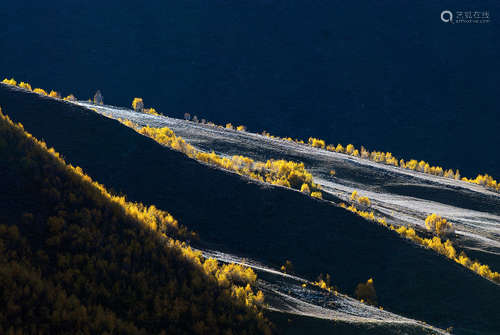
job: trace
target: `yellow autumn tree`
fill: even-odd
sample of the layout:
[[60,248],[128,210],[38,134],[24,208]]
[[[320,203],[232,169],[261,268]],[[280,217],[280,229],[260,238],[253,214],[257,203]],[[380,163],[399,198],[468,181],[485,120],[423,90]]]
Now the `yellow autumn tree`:
[[313,147],[321,148],[324,149],[325,147],[325,141],[323,140],[311,137],[308,140],[308,144],[312,146]]
[[47,96],[49,94],[46,91],[40,88],[35,88],[33,91],[33,92],[38,94],[41,95]]
[[356,201],[358,197],[358,192],[355,190],[354,190],[351,195],[351,201]]
[[438,235],[439,236],[443,236],[451,233],[454,231],[453,224],[440,216],[434,213],[430,214],[425,220],[425,225],[428,231],[432,232]]
[[358,198],[358,203],[363,206],[368,207],[371,205],[371,202],[369,198],[365,196],[363,196]]
[[302,184],[300,191],[303,193],[304,193],[308,195],[311,193],[308,184],[304,184],[306,183]]
[[355,148],[354,147],[352,144],[348,144],[346,147],[346,154],[350,154],[349,155],[353,154]]
[[30,84],[29,83],[21,82],[20,82],[18,86],[23,89],[30,91],[32,91],[32,88]]
[[48,93],[49,97],[60,99],[61,97],[61,95],[57,92],[53,90],[51,90],[49,94]]
[[322,193],[318,191],[311,192],[311,197],[318,198],[318,199],[322,199]]
[[132,104],[132,108],[137,112],[142,112],[144,108],[144,103],[142,98],[137,98],[137,97],[133,99]]

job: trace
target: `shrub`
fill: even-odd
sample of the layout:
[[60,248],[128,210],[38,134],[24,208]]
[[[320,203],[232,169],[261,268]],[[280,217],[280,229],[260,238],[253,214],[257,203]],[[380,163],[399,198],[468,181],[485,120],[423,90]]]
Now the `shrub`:
[[148,114],[159,116],[160,114],[155,110],[157,109],[151,108],[147,108],[143,110],[145,111],[144,112]]
[[62,100],[69,101],[75,101],[77,100],[75,96],[72,94],[71,94],[67,96]]
[[359,196],[357,191],[355,190],[354,190],[351,195],[351,201],[355,202],[364,207],[369,207],[371,204],[371,202],[369,198],[365,196]]
[[308,184],[304,184],[306,183],[302,184],[300,191],[303,193],[304,193],[308,195],[311,193]]
[[358,198],[358,203],[363,206],[368,207],[371,205],[371,202],[369,198],[364,196]]
[[286,263],[281,266],[281,271],[288,274],[291,273],[293,273],[293,265],[291,261],[290,260],[286,260],[285,262]]
[[318,199],[322,199],[322,193],[317,191],[313,192],[310,193],[311,197],[318,198]]
[[372,278],[371,278],[366,281],[366,283],[362,283],[358,284],[355,290],[355,296],[360,300],[367,303],[368,304],[375,306],[377,305],[377,297],[376,292],[374,286],[374,282]]

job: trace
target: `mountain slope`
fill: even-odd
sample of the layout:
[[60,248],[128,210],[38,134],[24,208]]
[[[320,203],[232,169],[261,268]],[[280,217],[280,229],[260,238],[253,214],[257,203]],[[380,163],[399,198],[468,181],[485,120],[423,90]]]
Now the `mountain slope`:
[[250,286],[255,283],[255,274],[249,269],[231,265],[219,266],[215,260],[203,258],[184,244],[165,235],[187,237],[192,236],[167,213],[155,208],[128,202],[123,197],[113,196],[79,169],[66,164],[53,149],[49,149],[7,118],[0,114],[0,273],[0,333],[94,334],[98,333],[143,334],[253,334],[270,333],[270,329],[261,313],[262,293],[255,294]]
[[202,165],[176,152],[169,150],[123,126],[83,108],[33,95],[0,88],[0,103],[15,119],[20,121],[37,136],[43,138],[56,147],[69,160],[81,166],[92,175],[118,191],[126,193],[134,200],[141,200],[167,208],[184,224],[197,231],[212,247],[255,258],[270,265],[279,265],[286,259],[292,260],[297,271],[311,279],[321,272],[331,273],[334,283],[344,292],[353,292],[356,284],[374,276],[380,304],[389,310],[442,327],[454,326],[456,333],[481,332],[493,334],[500,326],[495,307],[500,297],[500,288],[494,284],[428,250],[416,246],[381,227],[369,223],[344,210],[285,189],[255,183],[244,178]]
[[[129,109],[78,102],[80,104],[112,117],[129,120],[140,126],[167,127],[197,149],[209,152],[213,150],[221,156],[243,155],[255,160],[265,160],[270,157],[294,161],[304,162],[307,169],[323,189],[323,196],[338,202],[349,202],[353,190],[371,198],[371,208],[376,215],[385,217],[389,223],[397,225],[408,225],[425,230],[424,219],[434,212],[441,214],[453,222],[459,246],[471,250],[482,250],[485,254],[492,253],[500,254],[500,216],[498,216],[500,207],[500,194],[483,186],[451,178],[446,178],[374,162],[363,158],[313,147],[306,145],[243,131],[235,131],[209,125],[166,117],[138,113]],[[492,264],[496,268],[500,268],[500,258]],[[336,171],[335,176],[330,175],[332,170]]]

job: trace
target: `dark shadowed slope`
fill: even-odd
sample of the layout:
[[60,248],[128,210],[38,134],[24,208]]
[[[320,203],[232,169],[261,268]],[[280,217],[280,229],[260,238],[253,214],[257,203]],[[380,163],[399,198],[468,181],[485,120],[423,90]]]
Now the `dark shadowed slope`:
[[113,196],[79,169],[68,165],[51,149],[35,139],[0,113],[0,248],[0,334],[240,334],[271,334],[262,314],[263,293],[254,294],[248,284],[255,284],[255,276],[251,270],[232,265],[219,265],[213,260],[205,259],[185,245],[167,236],[189,236],[169,214],[158,209],[128,202],[122,197]]
[[132,200],[139,200],[168,208],[181,223],[197,231],[211,247],[254,258],[271,265],[279,265],[286,259],[292,260],[298,273],[312,278],[321,272],[331,273],[334,283],[344,292],[353,292],[356,285],[370,277],[374,278],[380,305],[391,311],[442,327],[454,326],[456,333],[476,333],[494,334],[500,327],[500,320],[496,306],[500,298],[500,287],[430,251],[416,246],[381,227],[369,223],[344,210],[286,189],[256,184],[238,176],[205,166],[161,146],[112,120],[72,105],[2,88],[0,90],[0,103],[11,116],[22,123],[36,136],[54,146],[70,161],[84,168],[89,174],[118,191],[126,193]]

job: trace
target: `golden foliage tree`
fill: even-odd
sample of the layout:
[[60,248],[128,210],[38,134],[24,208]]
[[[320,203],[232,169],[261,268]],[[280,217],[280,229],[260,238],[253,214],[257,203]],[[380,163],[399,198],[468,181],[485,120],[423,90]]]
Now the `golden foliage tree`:
[[425,220],[425,225],[428,231],[432,232],[438,235],[439,236],[443,236],[452,233],[454,230],[453,224],[440,216],[434,213],[430,214]]
[[49,94],[47,95],[50,97],[58,99],[61,99],[61,95],[58,92],[51,90]]
[[32,91],[32,88],[30,84],[25,82],[20,82],[18,86],[23,89],[30,91]]
[[133,99],[132,104],[132,108],[137,112],[142,112],[144,108],[144,103],[142,98],[137,98],[137,97]]
[[48,93],[44,90],[40,88],[35,88],[33,91],[33,92],[38,94],[41,95],[48,96]]
[[302,184],[300,191],[303,193],[304,193],[308,195],[311,193],[308,184],[304,184],[306,183]]

